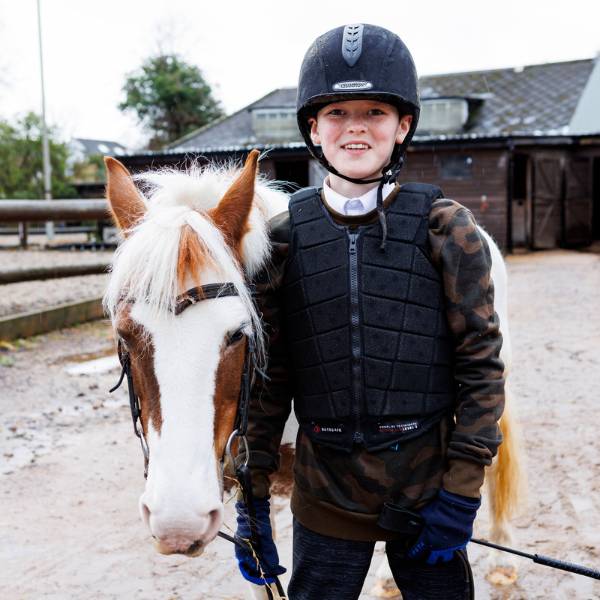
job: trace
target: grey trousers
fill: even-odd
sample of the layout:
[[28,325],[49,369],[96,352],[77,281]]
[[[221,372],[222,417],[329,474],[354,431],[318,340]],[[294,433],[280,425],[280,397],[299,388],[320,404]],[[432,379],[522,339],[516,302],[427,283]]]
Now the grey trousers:
[[[370,565],[375,543],[349,541],[324,536],[307,529],[294,518],[293,529],[293,561],[292,574],[288,590],[288,600],[355,600],[359,598]],[[389,562],[396,583],[403,594],[403,600],[463,600],[468,597],[466,593],[464,568],[461,560],[455,556],[450,562],[439,562],[434,565],[423,562],[410,561],[404,558],[405,545],[391,540],[385,544]]]

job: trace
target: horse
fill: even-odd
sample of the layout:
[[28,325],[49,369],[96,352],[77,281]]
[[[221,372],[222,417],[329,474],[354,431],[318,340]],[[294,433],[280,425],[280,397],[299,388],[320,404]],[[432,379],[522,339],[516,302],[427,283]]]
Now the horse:
[[[118,160],[106,158],[108,175],[107,194],[113,219],[123,237],[114,257],[104,302],[120,345],[122,358],[126,357],[134,395],[134,421],[147,461],[147,483],[139,502],[142,519],[151,532],[155,549],[161,553],[198,557],[216,536],[223,522],[223,495],[225,487],[222,457],[226,454],[238,411],[238,399],[249,347],[255,348],[256,365],[263,368],[266,358],[260,318],[247,285],[270,257],[267,221],[287,208],[288,198],[276,185],[257,176],[258,151],[252,151],[242,170],[231,167],[192,167],[186,172],[166,170],[132,176]],[[521,476],[518,450],[517,422],[509,408],[503,416],[504,441],[496,465],[490,471],[494,522],[491,540],[501,543],[511,539],[507,523],[512,510],[519,504],[518,487],[511,484]],[[293,443],[297,426],[291,418],[282,441],[284,460],[271,491],[290,492]],[[516,572],[516,565],[497,556],[491,563],[509,578]],[[254,598],[266,597],[264,590],[252,585]]]

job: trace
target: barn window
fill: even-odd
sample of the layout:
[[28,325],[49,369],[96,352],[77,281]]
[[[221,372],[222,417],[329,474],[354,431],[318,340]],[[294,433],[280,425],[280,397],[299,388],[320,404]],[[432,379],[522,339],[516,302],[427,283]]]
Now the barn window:
[[460,98],[448,98],[444,99],[424,99],[421,104],[421,111],[417,131],[417,135],[438,134],[451,134],[461,131],[468,119],[469,113],[469,109],[467,100]]
[[472,166],[473,160],[471,156],[466,156],[463,154],[457,154],[453,155],[441,156],[440,167],[440,176],[444,179],[468,179],[472,177]]
[[300,138],[300,133],[297,125],[296,116],[296,112],[294,108],[257,108],[252,111],[252,125],[254,134],[258,139],[269,140],[295,140]]

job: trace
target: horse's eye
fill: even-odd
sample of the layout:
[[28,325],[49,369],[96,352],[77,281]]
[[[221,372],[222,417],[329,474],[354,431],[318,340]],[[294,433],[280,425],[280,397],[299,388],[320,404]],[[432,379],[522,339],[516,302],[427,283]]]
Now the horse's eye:
[[131,343],[125,337],[129,337],[129,332],[126,332],[118,330],[117,329],[116,333],[118,337],[118,341],[121,346],[122,346],[124,350],[128,351],[132,349]]
[[245,323],[236,330],[228,335],[228,347],[243,339],[246,327]]
[[132,349],[132,347],[130,343],[123,337],[120,337],[120,341],[129,349]]

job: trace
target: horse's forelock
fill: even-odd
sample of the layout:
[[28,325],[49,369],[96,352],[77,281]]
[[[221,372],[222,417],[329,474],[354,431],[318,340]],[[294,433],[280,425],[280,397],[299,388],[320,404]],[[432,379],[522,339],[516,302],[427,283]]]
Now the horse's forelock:
[[[149,219],[155,215],[160,218],[167,209],[185,208],[204,213],[216,207],[234,181],[241,170],[235,163],[229,162],[222,165],[209,164],[201,168],[196,162],[189,165],[186,171],[180,171],[169,167],[134,175],[134,179],[140,184],[147,197]],[[269,243],[266,228],[267,220],[279,212],[286,203],[286,195],[280,191],[277,183],[272,182],[261,176],[256,179],[254,203],[248,219],[247,232],[240,245],[239,252],[245,272],[251,277],[263,266],[269,251]],[[281,208],[273,210],[271,204],[276,204]]]
[[187,279],[191,278],[198,287],[201,285],[200,278],[200,273],[208,267],[216,271],[216,266],[210,254],[201,242],[197,234],[187,222],[182,228],[180,237],[177,270],[177,279],[180,290],[185,287]]

